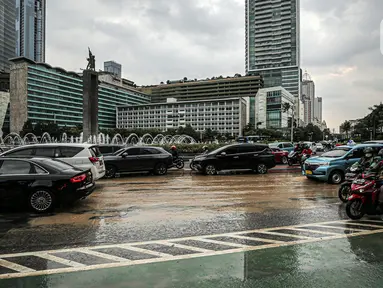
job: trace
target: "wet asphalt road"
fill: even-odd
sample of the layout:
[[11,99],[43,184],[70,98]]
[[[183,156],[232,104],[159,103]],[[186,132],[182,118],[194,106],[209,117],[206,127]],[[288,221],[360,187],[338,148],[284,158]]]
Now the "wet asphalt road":
[[[340,280],[334,277],[330,282],[311,283],[313,279],[321,280],[319,276],[307,280],[307,274],[297,279],[288,275],[294,270],[297,274],[315,270],[317,275],[326,274],[329,280],[332,276],[331,270],[353,271],[362,263],[375,263],[374,269],[377,273],[382,271],[383,247],[380,243],[383,224],[378,217],[370,218],[371,222],[347,225],[344,205],[337,199],[337,186],[308,180],[299,174],[274,174],[262,175],[246,174],[209,177],[187,174],[162,177],[146,176],[131,176],[110,180],[99,181],[97,190],[88,198],[70,207],[61,208],[51,215],[36,215],[25,213],[0,213],[0,220],[0,287],[99,287],[298,287],[305,283],[306,287],[324,287]],[[147,249],[170,261],[154,264],[152,259],[135,258],[143,265],[127,267],[105,266],[119,261],[120,257],[137,257],[132,254],[126,256],[119,245],[140,242],[133,250],[138,254]],[[1,280],[1,276],[10,273],[9,266],[14,263],[38,270],[76,267],[71,273],[46,276]],[[181,245],[189,245],[210,257],[193,258],[183,254]],[[53,250],[48,261],[43,262],[32,252]],[[147,243],[145,242],[171,239],[178,245],[178,253],[175,247],[164,247],[165,243]],[[93,257],[83,257],[78,247],[93,247]],[[252,246],[251,251],[258,245],[270,249],[243,252],[243,244]],[[216,241],[231,241],[230,255]],[[96,270],[79,272],[83,265],[102,265]],[[109,255],[106,261],[96,257],[101,252]],[[233,233],[247,231],[246,234],[237,234],[243,239],[233,239]],[[284,247],[285,241],[300,245]],[[379,277],[374,279],[373,285],[382,284]],[[356,237],[345,238],[347,233],[356,233]],[[5,253],[11,263],[1,261]],[[178,239],[195,235],[196,239]],[[297,230],[292,233],[287,229],[291,226]],[[209,240],[204,236],[218,234]],[[258,242],[251,240],[245,237],[256,237]],[[180,258],[165,258],[171,254]],[[279,285],[283,279],[289,284]],[[329,271],[323,271],[323,267],[328,267]],[[208,241],[203,246],[200,241]],[[55,263],[52,259],[63,263]]]

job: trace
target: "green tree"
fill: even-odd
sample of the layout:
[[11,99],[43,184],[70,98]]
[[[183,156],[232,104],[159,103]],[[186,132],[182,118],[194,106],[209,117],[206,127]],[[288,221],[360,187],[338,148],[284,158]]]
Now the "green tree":
[[346,120],[345,122],[340,125],[340,129],[345,133],[346,133],[346,138],[349,138],[349,133],[351,130],[351,122]]

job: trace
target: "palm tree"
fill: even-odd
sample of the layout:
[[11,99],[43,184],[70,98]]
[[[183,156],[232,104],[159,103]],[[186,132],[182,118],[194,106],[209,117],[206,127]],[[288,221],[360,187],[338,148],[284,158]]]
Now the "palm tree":
[[345,133],[346,133],[346,138],[349,138],[349,132],[350,132],[352,127],[351,126],[351,122],[346,120],[345,122],[340,125],[340,129]]

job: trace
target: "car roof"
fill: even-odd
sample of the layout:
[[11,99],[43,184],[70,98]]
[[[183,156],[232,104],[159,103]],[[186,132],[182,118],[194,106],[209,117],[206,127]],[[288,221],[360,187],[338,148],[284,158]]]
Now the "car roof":
[[102,147],[123,147],[128,145],[125,144],[98,144],[95,146]]
[[353,148],[357,148],[370,147],[382,147],[383,143],[378,143],[374,144],[360,144],[353,146]]

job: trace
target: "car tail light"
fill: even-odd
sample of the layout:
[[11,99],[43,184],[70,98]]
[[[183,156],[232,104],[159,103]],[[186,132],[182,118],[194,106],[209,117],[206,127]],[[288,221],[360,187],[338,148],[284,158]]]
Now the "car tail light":
[[86,178],[87,177],[86,174],[82,174],[71,178],[70,181],[72,183],[76,183],[83,182]]
[[95,157],[89,157],[89,160],[94,164],[98,162],[99,160],[99,158]]

